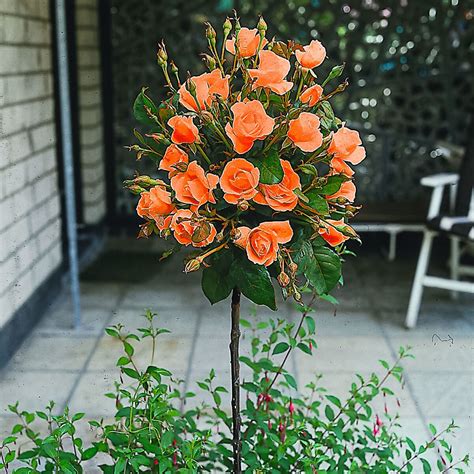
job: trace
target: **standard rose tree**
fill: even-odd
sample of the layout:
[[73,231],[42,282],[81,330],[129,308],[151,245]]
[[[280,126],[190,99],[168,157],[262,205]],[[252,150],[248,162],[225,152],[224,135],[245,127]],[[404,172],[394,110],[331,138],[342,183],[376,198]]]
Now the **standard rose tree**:
[[341,262],[346,240],[358,237],[348,222],[358,209],[353,205],[356,193],[353,167],[366,157],[358,132],[349,128],[334,114],[329,101],[336,94],[344,91],[347,83],[331,86],[344,70],[340,65],[325,71],[326,50],[318,40],[306,45],[266,38],[266,25],[261,17],[256,29],[240,27],[238,19],[224,22],[222,40],[218,42],[215,30],[209,24],[206,31],[210,51],[202,56],[209,72],[184,79],[168,56],[164,45],[159,46],[158,61],[167,82],[167,98],[157,106],[143,89],[135,101],[134,114],[145,130],[134,132],[139,142],[131,147],[139,159],[145,156],[156,162],[156,177],[137,176],[125,184],[140,197],[136,211],[146,221],[141,225],[140,236],[156,235],[175,241],[174,250],[184,246],[193,249],[185,263],[185,272],[195,271],[202,267],[202,289],[212,304],[223,300],[233,292],[231,350],[233,395],[234,471],[240,470],[239,375],[238,371],[239,303],[241,293],[254,302],[276,310],[273,279],[280,285],[284,298],[292,297],[302,304],[301,293],[310,290],[315,296],[330,299],[329,293],[341,279]]

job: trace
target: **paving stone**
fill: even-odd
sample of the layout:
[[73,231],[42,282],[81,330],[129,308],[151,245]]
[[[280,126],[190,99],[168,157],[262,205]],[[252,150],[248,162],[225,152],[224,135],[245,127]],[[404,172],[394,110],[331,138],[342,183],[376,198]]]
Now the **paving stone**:
[[79,376],[79,373],[29,371],[17,371],[10,370],[2,372],[0,379],[0,413],[3,414],[7,413],[7,406],[19,400],[21,409],[29,411],[42,410],[53,399],[56,403],[56,412],[60,411],[66,400],[68,395],[72,388],[75,381]]
[[[170,307],[161,309],[157,308],[153,310],[157,315],[153,322],[154,328],[163,328],[171,331],[171,335],[193,336],[196,330],[199,319],[199,309],[195,309],[191,307],[183,306],[175,306],[174,308]],[[109,325],[115,325],[119,323],[123,324],[127,331],[135,331],[139,328],[146,328],[149,324],[147,320],[144,316],[144,311],[132,308],[123,308],[121,305],[114,314],[112,319]]]
[[11,361],[9,366],[10,370],[19,371],[38,370],[36,371],[46,370],[50,371],[59,370],[81,370],[92,350],[96,342],[96,338],[86,337],[72,337],[58,336],[54,337],[42,336],[32,336],[24,342]]
[[[189,356],[192,346],[192,337],[188,336],[177,336],[170,334],[162,334],[157,340],[153,365],[165,368],[172,371],[177,370],[185,370],[188,366]],[[123,350],[123,346],[121,342],[109,336],[104,336],[100,341],[88,365],[87,370],[97,370],[112,369],[116,367],[116,362],[119,357],[125,354]],[[152,351],[152,340],[149,338],[140,343],[135,343],[131,341],[135,349],[134,360],[138,367],[143,370],[152,363],[151,359]]]
[[383,359],[390,363],[393,359],[392,353],[384,338],[377,335],[375,337],[365,336],[358,336],[342,335],[340,336],[328,336],[317,340],[318,347],[314,352],[314,356],[310,356],[305,354],[300,351],[296,352],[296,362],[298,372],[311,372],[315,371],[319,372],[341,370],[352,373],[359,371],[379,371],[381,367],[378,359]]
[[432,372],[410,371],[407,376],[410,388],[413,392],[414,399],[418,408],[428,420],[434,417],[451,417],[455,419],[468,417],[473,415],[473,377],[472,372]]

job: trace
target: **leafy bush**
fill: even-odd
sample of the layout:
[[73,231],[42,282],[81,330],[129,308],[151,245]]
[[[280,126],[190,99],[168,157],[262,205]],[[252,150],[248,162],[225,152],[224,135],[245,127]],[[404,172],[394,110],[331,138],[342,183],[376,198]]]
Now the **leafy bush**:
[[[295,378],[284,368],[284,363],[293,349],[312,354],[316,345],[314,338],[315,322],[307,307],[298,326],[281,320],[253,323],[242,319],[242,327],[251,334],[251,354],[240,358],[251,370],[252,378],[241,385],[246,394],[246,403],[242,413],[242,452],[245,472],[378,472],[399,472],[408,473],[421,466],[425,472],[431,472],[432,467],[425,456],[430,449],[439,452],[438,470],[444,473],[454,465],[459,473],[464,472],[460,465],[468,465],[468,457],[454,461],[451,447],[442,437],[458,428],[452,423],[441,431],[430,425],[433,436],[429,442],[417,447],[411,438],[398,435],[399,419],[396,414],[374,412],[374,403],[381,397],[395,397],[394,392],[385,385],[390,378],[402,381],[401,360],[412,357],[408,349],[401,348],[397,362],[392,366],[381,360],[384,373],[365,378],[357,374],[346,399],[342,400],[324,390],[320,374],[298,394]],[[152,365],[158,336],[169,331],[153,327],[154,314],[149,311],[145,314],[149,325],[135,333],[126,333],[121,325],[107,328],[108,335],[121,341],[124,353],[117,361],[120,372],[115,391],[106,395],[116,404],[115,422],[108,424],[101,420],[88,422],[95,435],[95,440],[88,447],[78,435],[78,423],[84,423],[84,413],[71,414],[67,408],[61,415],[54,415],[54,403],[50,403],[45,411],[31,413],[20,410],[18,403],[8,408],[19,418],[10,435],[1,442],[0,466],[6,473],[31,474],[40,472],[73,473],[88,472],[91,466],[99,466],[104,473],[163,472],[192,473],[196,472],[229,471],[232,466],[231,431],[232,419],[224,408],[222,399],[228,389],[215,383],[215,371],[211,370],[208,378],[198,383],[200,390],[206,392],[212,404],[202,403],[191,409],[182,408],[196,395],[192,392],[183,392],[182,381],[174,379],[168,370]],[[145,339],[151,339],[151,364],[143,368],[137,367],[134,344],[143,344]],[[281,353],[281,364],[272,359]],[[42,424],[37,432],[36,421]]]

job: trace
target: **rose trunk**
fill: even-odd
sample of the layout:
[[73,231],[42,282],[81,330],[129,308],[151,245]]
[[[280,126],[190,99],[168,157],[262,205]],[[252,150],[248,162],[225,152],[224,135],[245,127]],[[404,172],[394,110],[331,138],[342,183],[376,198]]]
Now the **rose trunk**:
[[232,442],[233,448],[233,472],[239,474],[242,472],[241,463],[241,426],[240,403],[240,374],[239,351],[240,327],[240,299],[241,293],[239,289],[234,288],[232,295],[231,310],[230,356],[231,366],[231,382],[232,398],[231,402],[232,410],[232,430],[233,438]]

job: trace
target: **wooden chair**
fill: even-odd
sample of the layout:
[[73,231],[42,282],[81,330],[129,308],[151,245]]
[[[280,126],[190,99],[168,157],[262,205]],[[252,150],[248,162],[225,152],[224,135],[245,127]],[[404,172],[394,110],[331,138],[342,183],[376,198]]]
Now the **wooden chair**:
[[[474,275],[474,268],[460,265],[460,248],[462,242],[474,242],[474,195],[473,191],[474,181],[474,117],[470,124],[468,141],[459,174],[439,174],[423,178],[420,184],[433,188],[423,240],[418,260],[405,323],[407,328],[412,328],[416,326],[424,286],[451,290],[453,297],[457,297],[458,292],[474,293],[474,283],[460,280],[461,275]],[[450,239],[450,278],[443,278],[427,275],[433,238],[441,233],[448,235]],[[451,209],[449,214],[440,214],[444,191],[446,186],[450,186],[450,199]]]

